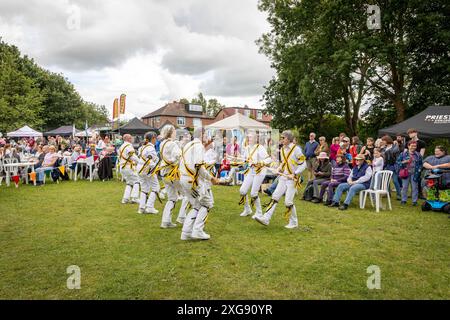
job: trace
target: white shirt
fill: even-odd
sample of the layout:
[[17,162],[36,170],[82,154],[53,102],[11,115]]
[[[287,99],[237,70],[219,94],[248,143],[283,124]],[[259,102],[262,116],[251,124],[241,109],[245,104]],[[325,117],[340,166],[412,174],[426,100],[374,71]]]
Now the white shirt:
[[375,173],[379,171],[383,170],[384,165],[384,161],[383,157],[376,158],[374,157],[372,161],[373,171],[373,173]]
[[205,149],[202,143],[199,139],[195,138],[194,140],[186,144],[183,149],[183,156],[181,160],[180,167],[180,171],[182,175],[191,177],[191,174],[189,172],[195,173],[197,169],[195,165],[201,165],[199,168],[199,176],[203,181],[210,181],[212,177],[210,173],[205,167]]
[[181,150],[177,143],[170,139],[167,139],[162,142],[160,146],[161,164],[160,163],[161,171],[161,176],[165,176],[168,174],[172,167],[178,165],[181,155]]
[[[281,152],[281,158],[283,173],[288,175],[293,174],[298,175],[303,172],[306,168],[306,160],[302,152],[300,147],[291,143],[287,146],[283,146]],[[283,150],[285,155],[286,159],[284,159],[283,154]],[[285,163],[287,159],[287,164]]]
[[128,168],[133,169],[135,164],[137,163],[139,159],[138,158],[135,153],[135,150],[131,143],[127,142],[124,142],[119,149],[119,165],[121,169]]
[[156,150],[153,144],[149,143],[148,144],[141,147],[139,151],[139,159],[136,170],[140,174],[144,174],[149,175],[150,171],[156,166],[159,160]]

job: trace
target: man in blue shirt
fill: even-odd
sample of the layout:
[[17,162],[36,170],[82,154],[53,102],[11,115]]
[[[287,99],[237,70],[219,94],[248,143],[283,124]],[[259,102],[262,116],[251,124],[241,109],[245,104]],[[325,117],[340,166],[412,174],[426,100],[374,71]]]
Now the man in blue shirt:
[[316,134],[312,132],[309,136],[309,140],[305,145],[305,154],[308,173],[308,181],[309,181],[314,178],[314,171],[316,163],[316,156],[315,151],[316,149],[319,145],[319,143],[315,140]]

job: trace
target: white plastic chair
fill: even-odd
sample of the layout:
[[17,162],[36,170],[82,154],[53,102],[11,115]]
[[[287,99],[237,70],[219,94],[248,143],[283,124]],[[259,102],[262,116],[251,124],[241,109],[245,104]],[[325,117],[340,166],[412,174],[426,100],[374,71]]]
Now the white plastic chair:
[[369,194],[372,207],[374,206],[372,194],[375,199],[375,204],[376,212],[379,212],[380,208],[382,205],[382,195],[387,195],[387,197],[389,208],[392,211],[391,199],[390,198],[389,187],[393,172],[389,170],[383,170],[375,173],[374,177],[371,179],[374,179],[373,187],[369,189],[360,192],[360,208],[364,210],[365,206],[367,197]]
[[[17,175],[18,173],[18,167],[16,166],[9,167],[5,166],[4,168],[6,185],[9,187],[10,185],[11,177]],[[3,163],[4,165],[9,164],[13,164],[18,163],[18,160],[15,158],[4,158]]]
[[94,156],[91,156],[86,158],[86,165],[88,166],[89,170],[90,177],[89,178],[90,182],[92,182],[94,177],[94,175],[97,169],[96,170],[95,165]]
[[3,160],[4,159],[0,158],[0,187],[2,184],[2,182],[4,178],[4,171],[3,164]]

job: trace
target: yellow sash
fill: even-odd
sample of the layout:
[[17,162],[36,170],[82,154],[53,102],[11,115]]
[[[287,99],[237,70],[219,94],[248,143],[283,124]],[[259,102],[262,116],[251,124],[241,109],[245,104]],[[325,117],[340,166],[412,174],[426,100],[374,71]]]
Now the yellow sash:
[[161,150],[160,154],[162,159],[166,164],[165,166],[159,168],[158,171],[159,171],[166,168],[171,168],[167,175],[166,176],[167,179],[171,181],[178,180],[180,179],[179,165],[177,164],[172,163],[166,159],[164,157],[164,149],[167,143],[167,141],[166,141],[161,148]]

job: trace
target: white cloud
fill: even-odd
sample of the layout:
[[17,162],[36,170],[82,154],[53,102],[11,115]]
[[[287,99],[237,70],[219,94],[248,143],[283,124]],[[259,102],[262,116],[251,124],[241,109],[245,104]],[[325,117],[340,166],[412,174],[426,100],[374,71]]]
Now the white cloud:
[[[29,0],[1,0],[0,5],[0,26],[4,40],[19,47],[25,53],[50,70],[64,73],[77,87],[84,99],[105,105],[110,109],[114,98],[123,92],[127,93],[127,103],[130,113],[141,116],[160,107],[166,102],[184,97],[191,99],[201,90],[208,98],[214,97],[227,104],[259,106],[263,87],[272,75],[268,60],[263,56],[259,55],[254,41],[268,28],[262,13],[257,11],[257,0],[182,0],[125,1],[113,0],[73,1]],[[73,13],[69,10],[73,4],[80,8],[80,30],[69,30],[67,23]]]

